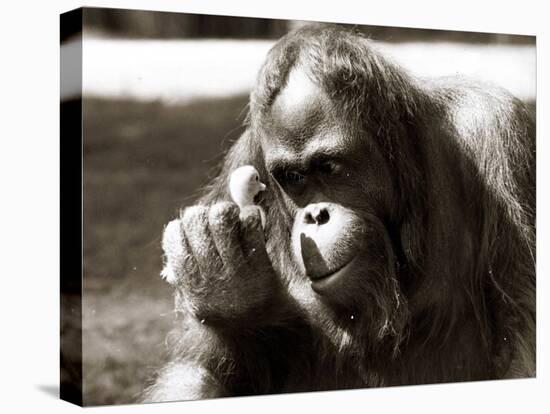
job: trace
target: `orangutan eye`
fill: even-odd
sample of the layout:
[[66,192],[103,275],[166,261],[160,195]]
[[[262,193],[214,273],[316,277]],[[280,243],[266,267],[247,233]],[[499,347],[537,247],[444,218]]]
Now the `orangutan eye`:
[[297,185],[302,184],[305,182],[305,176],[295,171],[285,171],[284,176],[284,181],[289,184],[293,185]]
[[307,177],[304,173],[294,169],[289,168],[285,166],[278,166],[273,168],[271,174],[276,181],[283,187],[293,191],[297,191],[305,188]]
[[335,175],[340,173],[342,169],[341,165],[336,162],[332,161],[323,161],[316,168],[319,173],[326,175]]

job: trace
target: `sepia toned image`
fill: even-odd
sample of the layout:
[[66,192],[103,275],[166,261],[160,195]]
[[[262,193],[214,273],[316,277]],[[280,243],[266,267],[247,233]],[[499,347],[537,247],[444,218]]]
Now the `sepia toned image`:
[[[535,235],[536,201],[536,42],[534,36],[482,33],[114,9],[84,8],[61,15],[61,126],[62,252],[82,253],[81,271],[61,258],[61,398],[82,405],[105,405],[536,377]],[[70,202],[68,189],[79,190]]]

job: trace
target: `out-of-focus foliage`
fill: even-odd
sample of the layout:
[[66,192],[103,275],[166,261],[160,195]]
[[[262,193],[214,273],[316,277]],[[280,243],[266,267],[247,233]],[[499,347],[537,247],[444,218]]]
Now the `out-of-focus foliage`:
[[[84,10],[84,24],[87,30],[102,32],[121,37],[142,38],[236,38],[275,39],[281,37],[292,28],[312,22],[271,19],[224,16],[114,9],[106,9],[93,8]],[[492,43],[534,43],[534,37],[513,35],[455,31],[402,28],[368,25],[355,25],[355,27],[374,39],[390,42],[419,41],[450,41]]]

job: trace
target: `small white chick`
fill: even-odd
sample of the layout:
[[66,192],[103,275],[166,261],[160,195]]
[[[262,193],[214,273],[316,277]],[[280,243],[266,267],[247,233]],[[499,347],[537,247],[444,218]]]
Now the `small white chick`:
[[[258,172],[252,165],[245,165],[234,170],[231,174],[229,181],[229,188],[231,197],[233,200],[239,207],[241,209],[247,206],[254,205],[254,199],[258,193],[266,189],[266,185],[260,181]],[[260,208],[260,212],[262,224],[262,228],[265,228],[265,212]]]

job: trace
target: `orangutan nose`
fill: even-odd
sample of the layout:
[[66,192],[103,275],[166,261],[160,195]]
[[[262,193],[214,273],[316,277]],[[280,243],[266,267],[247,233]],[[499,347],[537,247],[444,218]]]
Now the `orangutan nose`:
[[320,226],[329,222],[330,216],[327,206],[323,203],[316,204],[311,204],[306,207],[304,213],[304,224],[312,224]]

